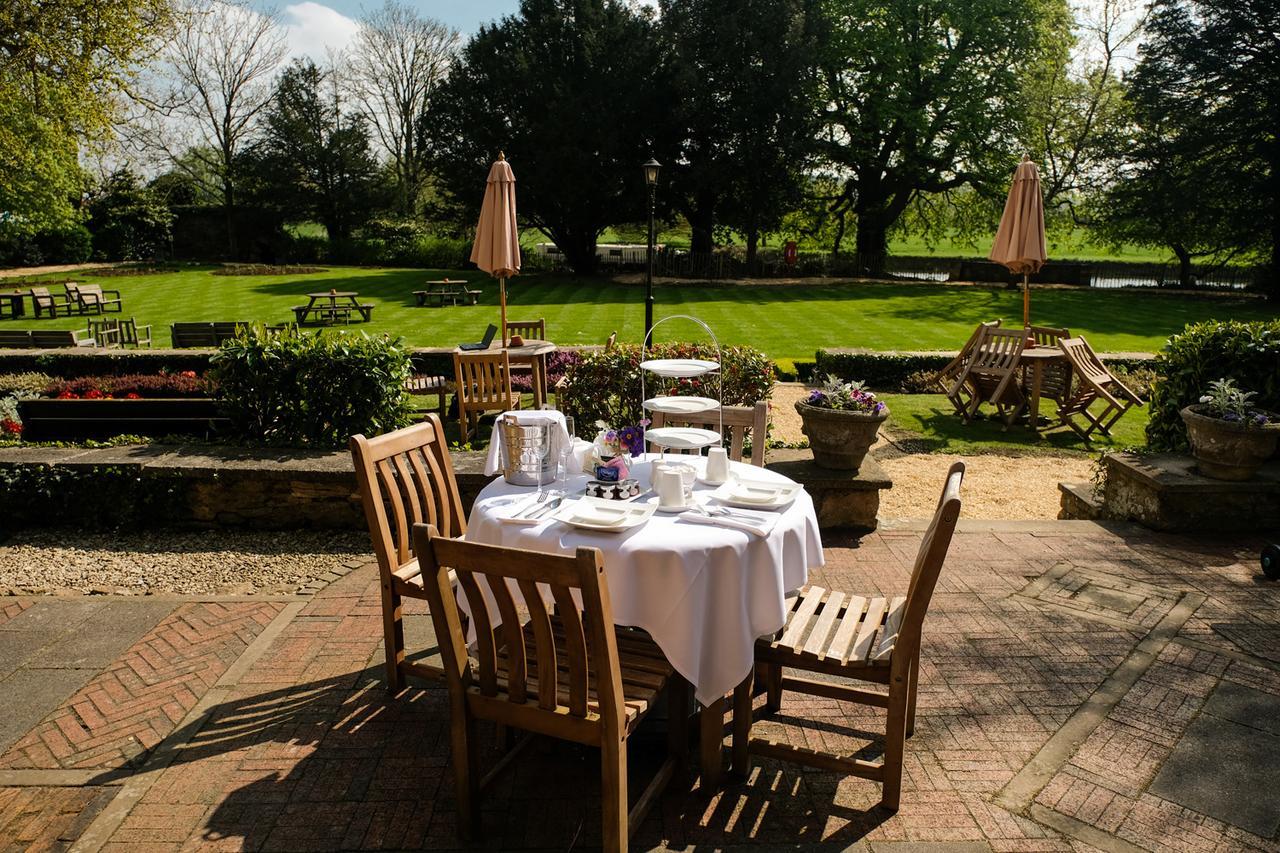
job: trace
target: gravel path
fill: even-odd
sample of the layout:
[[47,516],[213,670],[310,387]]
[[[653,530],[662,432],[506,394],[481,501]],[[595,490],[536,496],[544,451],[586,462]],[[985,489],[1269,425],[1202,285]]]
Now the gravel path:
[[343,573],[372,559],[367,535],[359,532],[306,531],[275,532],[169,531],[121,534],[55,530],[24,530],[0,542],[0,593],[84,593],[145,594],[162,592],[188,594],[290,594],[305,591],[309,584]]
[[[931,516],[947,469],[954,461],[962,459],[967,463],[963,515],[969,518],[1022,520],[1027,519],[1057,519],[1061,499],[1056,485],[1062,481],[1088,481],[1092,473],[1092,459],[1074,454],[1008,454],[986,453],[963,457],[949,454],[902,453],[882,436],[871,451],[895,482],[893,488],[882,493],[879,516],[883,519],[922,519]],[[773,437],[788,442],[804,440],[800,420],[793,403],[809,390],[801,383],[779,383],[774,390],[772,411]]]

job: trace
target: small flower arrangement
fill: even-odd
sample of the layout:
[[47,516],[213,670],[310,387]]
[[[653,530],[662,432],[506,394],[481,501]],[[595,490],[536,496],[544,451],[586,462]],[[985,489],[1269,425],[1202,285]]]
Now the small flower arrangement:
[[866,390],[863,383],[857,381],[845,382],[833,375],[828,375],[821,389],[813,389],[804,401],[809,406],[834,410],[877,415],[884,414],[887,408],[883,402],[878,400],[874,393]]
[[644,429],[652,422],[648,419],[642,419],[635,425],[615,429],[603,420],[595,422],[599,432],[596,437],[595,444],[602,457],[607,458],[627,454],[635,457],[644,453]]
[[1265,427],[1272,423],[1270,414],[1252,407],[1251,402],[1257,392],[1243,390],[1237,386],[1233,380],[1224,378],[1211,382],[1207,393],[1199,398],[1203,414],[1233,423],[1238,423],[1248,427]]

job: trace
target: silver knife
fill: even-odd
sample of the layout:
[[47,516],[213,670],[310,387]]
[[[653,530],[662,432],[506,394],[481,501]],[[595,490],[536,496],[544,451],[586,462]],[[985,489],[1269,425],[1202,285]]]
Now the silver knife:
[[565,499],[562,497],[558,497],[548,502],[545,506],[527,517],[532,520],[539,520],[560,506]]

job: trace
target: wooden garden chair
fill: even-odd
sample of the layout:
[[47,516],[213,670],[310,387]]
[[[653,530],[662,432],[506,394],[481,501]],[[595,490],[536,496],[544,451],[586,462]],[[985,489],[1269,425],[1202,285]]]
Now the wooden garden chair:
[[1017,381],[1022,354],[1026,341],[1025,329],[991,329],[985,331],[965,369],[948,394],[952,398],[961,393],[961,385],[967,385],[971,397],[963,413],[965,423],[970,422],[984,402],[994,405],[1006,431],[1027,405],[1027,401]]
[[[573,557],[446,539],[434,527],[418,524],[412,529],[433,622],[443,657],[450,702],[451,742],[460,827],[465,837],[479,836],[479,792],[512,760],[510,752],[482,779],[477,764],[475,723],[479,719],[601,749],[603,799],[603,850],[627,851],[628,839],[682,763],[686,744],[687,686],[646,633],[614,626],[602,554],[595,548],[578,548]],[[669,755],[634,807],[629,807],[627,776],[627,741],[669,682]],[[469,654],[456,595],[459,588],[465,593],[476,630],[475,662]],[[523,623],[511,590],[518,588],[529,618]],[[548,589],[555,611],[544,600],[539,588]]]
[[461,430],[461,442],[467,442],[472,434],[472,416],[477,428],[481,416],[488,412],[503,412],[519,408],[520,397],[512,388],[508,352],[502,350],[497,352],[463,352],[454,354],[454,361],[456,382],[455,393]]
[[[751,676],[735,689],[733,719],[733,766],[736,774],[746,775],[751,753],[878,781],[882,784],[882,806],[895,811],[899,807],[905,739],[913,734],[922,626],[959,516],[961,502],[959,494],[965,470],[963,461],[951,465],[938,505],[921,543],[905,596],[852,595],[811,586],[792,600],[784,628],[775,636],[756,641],[755,659],[767,691],[766,713],[780,710],[783,690],[886,708],[887,712],[884,754],[881,764],[750,736],[752,717]],[[886,686],[886,693],[836,682],[784,675],[787,668]]]
[[119,291],[109,289],[105,291],[98,285],[78,285],[75,294],[81,313],[92,313],[101,314],[107,311],[122,312],[122,301]]
[[[523,321],[517,320],[510,320],[506,322],[506,341],[510,340],[512,336],[518,335],[525,340],[546,340],[545,318],[534,320]],[[531,386],[536,377],[533,364],[511,364],[510,369],[513,375],[526,375],[530,378]],[[545,387],[542,391],[545,400]]]
[[[768,421],[768,402],[759,400],[754,406],[723,406],[723,439],[728,441],[728,454],[730,459],[740,462],[744,460],[744,439],[749,432],[751,439],[751,449],[750,464],[760,467],[764,467],[765,461]],[[651,429],[666,426],[680,426],[719,430],[721,425],[720,410],[713,409],[705,412],[676,415],[653,411]],[[695,454],[701,454],[700,450],[686,451]]]
[[931,385],[947,395],[958,414],[964,415],[971,401],[971,395],[967,385],[958,382],[978,345],[988,330],[998,328],[1003,321],[997,320],[981,323],[976,327],[955,358],[931,378]]
[[68,316],[71,312],[70,304],[64,294],[59,298],[50,293],[48,287],[31,287],[31,291],[34,313],[36,318],[42,318],[45,314],[55,319],[58,315],[59,304]]
[[[1109,436],[1111,427],[1134,405],[1143,406],[1144,401],[1109,371],[1084,338],[1065,338],[1058,343],[1066,356],[1077,379],[1074,393],[1059,406],[1057,413],[1061,420],[1088,443],[1094,430]],[[1096,415],[1090,408],[1099,400],[1105,405]],[[1076,418],[1088,422],[1088,427],[1081,427]]]
[[428,413],[425,422],[373,438],[355,434],[350,441],[357,483],[379,570],[388,689],[394,692],[403,688],[407,674],[435,680],[443,677],[443,669],[406,659],[402,614],[402,598],[428,599],[423,576],[413,552],[410,530],[414,523],[427,522],[447,536],[461,536],[467,529],[460,496],[440,417]]

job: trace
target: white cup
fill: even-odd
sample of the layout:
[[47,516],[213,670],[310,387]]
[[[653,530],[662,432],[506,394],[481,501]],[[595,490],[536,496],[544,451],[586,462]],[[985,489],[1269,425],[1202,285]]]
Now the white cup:
[[686,506],[686,495],[682,478],[679,471],[672,470],[663,468],[657,472],[655,486],[659,499],[660,506],[667,508],[682,507]]
[[722,447],[712,447],[708,449],[705,478],[708,482],[717,484],[725,482],[729,476],[729,460],[726,449]]

